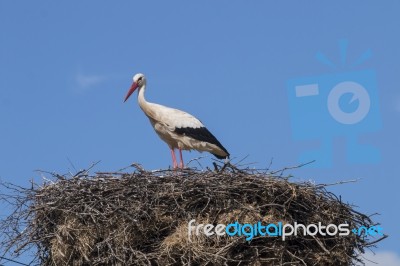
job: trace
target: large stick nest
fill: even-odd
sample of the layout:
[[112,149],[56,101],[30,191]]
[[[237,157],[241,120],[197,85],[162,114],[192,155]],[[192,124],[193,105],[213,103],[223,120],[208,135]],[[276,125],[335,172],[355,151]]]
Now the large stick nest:
[[0,243],[5,251],[17,254],[33,248],[36,252],[35,263],[42,265],[233,265],[354,265],[361,260],[359,255],[368,247],[376,243],[364,235],[334,236],[305,236],[301,234],[288,237],[283,241],[281,237],[256,236],[250,242],[243,237],[193,235],[188,239],[188,222],[194,218],[197,224],[228,224],[237,221],[241,223],[284,223],[319,224],[337,224],[348,223],[350,229],[362,226],[370,227],[373,223],[369,217],[358,212],[326,189],[326,185],[317,185],[310,183],[294,183],[285,178],[254,170],[239,170],[233,166],[229,166],[218,172],[193,170],[174,171],[170,170],[146,171],[140,168],[132,173],[98,173],[92,176],[85,170],[70,178],[54,174],[54,178],[39,185],[33,184],[29,189],[9,185],[5,186],[13,192],[6,198],[12,205],[14,212],[0,223],[2,238]]

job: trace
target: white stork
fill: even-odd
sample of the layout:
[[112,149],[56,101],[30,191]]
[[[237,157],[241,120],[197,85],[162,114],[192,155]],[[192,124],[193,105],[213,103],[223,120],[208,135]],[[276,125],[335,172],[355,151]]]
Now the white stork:
[[184,166],[182,154],[182,150],[192,150],[205,151],[209,152],[219,159],[229,158],[229,153],[207,128],[195,117],[187,113],[180,110],[167,107],[158,104],[147,102],[144,95],[146,87],[146,79],[144,75],[140,73],[133,76],[133,82],[125,98],[124,102],[126,102],[133,92],[138,88],[138,101],[139,105],[145,114],[149,119],[154,129],[161,139],[166,142],[170,149],[173,163],[174,170],[178,167],[175,154],[175,149],[178,149],[180,154],[180,162],[179,167],[183,169]]

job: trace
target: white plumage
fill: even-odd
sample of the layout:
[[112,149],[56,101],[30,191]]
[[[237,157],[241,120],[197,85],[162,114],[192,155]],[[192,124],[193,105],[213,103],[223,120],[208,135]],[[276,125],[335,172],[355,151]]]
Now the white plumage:
[[139,105],[148,118],[159,137],[167,143],[170,149],[174,168],[178,167],[176,160],[174,149],[178,149],[180,153],[180,167],[183,168],[182,150],[190,150],[194,149],[201,152],[206,151],[211,153],[220,159],[227,158],[229,157],[229,153],[221,144],[207,129],[198,119],[191,115],[180,110],[167,107],[157,104],[147,102],[144,96],[146,85],[146,79],[144,75],[140,73],[133,76],[133,83],[126,96],[125,101],[129,98],[132,93],[138,88],[139,89],[138,98]]

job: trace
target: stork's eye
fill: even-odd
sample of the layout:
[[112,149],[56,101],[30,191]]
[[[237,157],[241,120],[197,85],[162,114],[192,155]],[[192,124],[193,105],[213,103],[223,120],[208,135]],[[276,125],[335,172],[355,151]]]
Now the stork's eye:
[[140,77],[139,76],[138,81],[141,81],[142,79],[142,77]]

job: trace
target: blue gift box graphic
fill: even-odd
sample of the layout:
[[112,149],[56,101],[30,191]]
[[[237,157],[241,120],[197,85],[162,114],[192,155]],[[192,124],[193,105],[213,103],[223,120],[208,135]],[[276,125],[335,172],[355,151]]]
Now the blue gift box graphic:
[[300,141],[318,140],[320,144],[318,149],[304,151],[300,156],[300,162],[317,161],[310,166],[319,167],[328,167],[332,165],[333,151],[333,138],[338,137],[346,137],[346,154],[342,154],[349,163],[374,163],[379,161],[380,153],[376,148],[366,144],[360,145],[358,139],[361,134],[379,131],[381,124],[379,109],[379,101],[376,80],[376,73],[372,70],[359,71],[327,74],[315,76],[298,78],[290,80],[287,83],[292,132],[293,138]]

